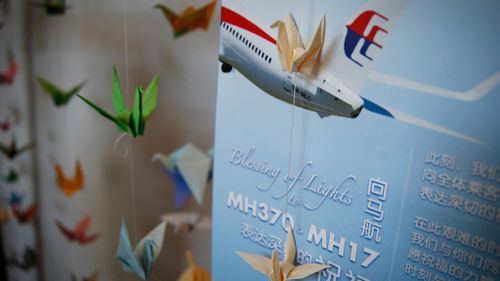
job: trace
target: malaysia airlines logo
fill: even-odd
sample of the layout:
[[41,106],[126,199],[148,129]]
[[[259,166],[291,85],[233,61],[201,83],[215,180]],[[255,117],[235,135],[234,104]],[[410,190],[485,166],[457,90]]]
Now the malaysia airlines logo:
[[380,32],[388,33],[388,31],[377,25],[373,25],[366,36],[367,30],[371,20],[375,17],[381,18],[385,21],[388,21],[388,18],[381,14],[375,11],[371,10],[367,10],[359,15],[351,24],[347,25],[347,32],[344,43],[344,50],[347,57],[351,60],[357,64],[362,67],[363,65],[352,57],[355,50],[360,41],[363,39],[363,44],[359,52],[364,57],[370,60],[374,60],[367,54],[369,48],[373,45],[377,46],[379,49],[384,47],[375,41],[375,37],[379,31]]

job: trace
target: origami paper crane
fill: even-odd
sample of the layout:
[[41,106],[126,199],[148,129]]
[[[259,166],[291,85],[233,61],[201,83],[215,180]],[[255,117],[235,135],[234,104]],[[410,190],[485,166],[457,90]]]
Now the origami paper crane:
[[22,210],[19,205],[12,206],[12,210],[15,217],[19,223],[27,223],[33,220],[34,217],[36,213],[37,208],[37,204],[36,203],[32,203],[32,205],[26,209]]
[[29,150],[32,146],[31,144],[27,144],[19,148],[18,149],[17,144],[15,140],[14,140],[9,144],[11,145],[6,145],[0,144],[0,152],[9,159],[11,160],[15,158],[21,154]]
[[22,259],[20,261],[15,257],[11,258],[6,261],[7,264],[14,266],[24,271],[25,271],[29,270],[37,265],[37,255],[34,249],[27,247],[24,252]]
[[216,4],[216,0],[214,0],[209,3],[197,9],[191,6],[187,7],[182,13],[178,15],[166,6],[161,4],[156,4],[154,9],[160,9],[163,13],[165,17],[172,27],[174,32],[174,38],[177,38],[191,31],[199,28],[202,29],[207,30],[209,26],[211,19],[213,15]]
[[134,251],[132,249],[125,222],[123,220],[122,222],[119,241],[117,252],[117,257],[121,263],[125,272],[134,272],[145,281],[151,273],[153,263],[159,255],[162,248],[165,230],[166,226],[166,222],[163,222],[158,225],[139,242]]
[[68,103],[71,98],[76,94],[79,93],[86,83],[86,81],[83,81],[69,90],[62,90],[57,86],[50,82],[40,77],[37,77],[37,81],[45,92],[52,97],[54,104],[59,107]]
[[55,223],[64,236],[70,241],[76,241],[81,245],[85,245],[90,243],[96,240],[100,235],[96,234],[88,235],[87,232],[89,228],[91,223],[91,219],[90,215],[86,215],[73,229],[70,229],[62,224],[62,223],[56,220]]
[[157,91],[159,79],[159,75],[156,75],[145,90],[141,87],[136,87],[134,101],[132,111],[125,107],[117,71],[114,66],[112,89],[113,95],[113,102],[116,116],[113,116],[96,105],[89,100],[78,94],[78,96],[100,114],[104,117],[115,123],[118,129],[134,137],[145,134],[144,133],[146,122],[155,110],[157,103]]
[[289,73],[296,72],[300,72],[308,75],[312,75],[320,58],[324,42],[325,24],[325,17],[323,16],[307,48],[305,48],[296,24],[292,16],[288,15],[284,22],[279,20],[270,26],[273,28],[278,28],[277,46],[281,65],[283,70],[285,70]]
[[329,265],[317,264],[306,264],[295,266],[296,248],[293,232],[293,228],[288,231],[288,236],[286,244],[285,255],[284,261],[280,262],[279,261],[277,250],[273,250],[271,259],[266,257],[247,253],[237,252],[237,254],[255,270],[268,276],[271,281],[282,281],[298,279],[302,279],[330,267]]
[[2,122],[0,122],[0,130],[4,132],[6,132],[10,130],[15,124],[19,122],[20,118],[20,112],[17,108],[13,106],[9,106],[8,111],[8,117],[4,118]]
[[5,70],[0,72],[0,85],[2,85],[6,84],[10,85],[13,83],[19,67],[15,60],[14,56],[12,52],[8,52],[8,56],[9,66]]
[[37,7],[44,8],[47,14],[50,15],[63,15],[68,7],[70,5],[66,5],[65,0],[45,0],[41,3],[33,3],[33,5]]
[[[84,277],[80,280],[83,281],[97,281],[98,279],[98,274],[99,276],[98,272],[94,272],[93,274],[88,277]],[[79,281],[79,279],[77,279],[77,278],[73,273],[71,276],[71,280],[74,281]]]
[[11,168],[7,174],[2,176],[2,179],[6,182],[11,184],[17,182],[19,178],[19,174],[16,170]]
[[0,122],[0,130],[4,132],[8,131],[9,129],[10,131],[11,126],[11,122],[8,120],[7,120],[3,122]]
[[12,213],[11,208],[6,208],[1,210],[0,211],[0,223],[8,223],[12,217]]
[[12,191],[10,194],[8,201],[8,204],[11,206],[17,206],[21,204],[22,204],[23,198],[23,197],[16,192]]
[[191,231],[196,230],[207,230],[211,229],[212,223],[210,217],[206,216],[202,216],[195,212],[177,212],[173,213],[169,213],[163,215],[159,218],[164,221],[169,225],[173,225],[174,229],[174,233],[178,233],[181,230]]
[[196,264],[192,255],[191,251],[187,251],[185,255],[186,255],[186,259],[188,263],[188,267],[181,275],[178,279],[178,281],[211,281],[211,277],[210,272]]
[[188,143],[168,156],[157,152],[152,158],[152,161],[159,161],[164,167],[165,172],[174,179],[175,185],[175,207],[179,208],[185,203],[188,198],[192,195],[198,204],[202,205],[208,177],[211,167],[212,160],[207,154],[192,144]]
[[55,169],[57,181],[57,183],[62,192],[68,197],[70,197],[76,192],[82,189],[84,184],[84,176],[80,161],[78,160],[76,163],[74,178],[67,178],[64,173],[60,165],[55,165]]

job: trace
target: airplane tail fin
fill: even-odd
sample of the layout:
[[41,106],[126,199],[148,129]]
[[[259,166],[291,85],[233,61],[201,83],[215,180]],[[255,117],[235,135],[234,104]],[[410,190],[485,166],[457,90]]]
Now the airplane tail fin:
[[156,9],[160,9],[170,24],[173,26],[175,21],[178,17],[178,15],[166,6],[161,4],[156,4],[154,8]]
[[341,30],[330,44],[325,46],[325,54],[323,58],[323,69],[339,79],[350,89],[357,94],[359,93],[373,67],[374,60],[381,54],[387,38],[391,33],[410,0],[369,0],[366,4],[362,6],[360,10],[347,25],[341,28]]

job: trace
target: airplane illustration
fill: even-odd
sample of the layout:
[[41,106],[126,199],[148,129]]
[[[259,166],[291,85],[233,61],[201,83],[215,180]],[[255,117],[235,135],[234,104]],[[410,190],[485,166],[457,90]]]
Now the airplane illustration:
[[220,37],[221,41],[219,57],[222,72],[229,73],[234,68],[259,88],[272,96],[286,102],[317,113],[320,117],[335,116],[350,118],[356,118],[364,109],[376,114],[418,126],[467,141],[485,145],[484,142],[476,138],[417,117],[402,111],[379,104],[360,95],[364,83],[368,80],[418,91],[437,96],[468,102],[477,101],[497,86],[500,81],[500,70],[490,77],[468,91],[462,93],[436,87],[372,71],[374,61],[383,50],[383,43],[390,34],[410,0],[368,0],[348,24],[341,29],[330,44],[324,47],[324,54],[334,50],[326,57],[322,57],[318,70],[311,76],[299,72],[289,73],[282,68],[277,50],[277,40],[272,35],[271,24],[261,24],[258,19],[249,15],[234,0],[222,0]]

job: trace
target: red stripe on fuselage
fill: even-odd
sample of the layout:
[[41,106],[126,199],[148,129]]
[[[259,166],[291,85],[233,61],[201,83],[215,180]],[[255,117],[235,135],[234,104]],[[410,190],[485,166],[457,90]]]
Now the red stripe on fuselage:
[[244,17],[237,13],[225,7],[222,7],[221,16],[221,21],[237,26],[261,37],[275,45],[276,44],[276,40],[259,27]]

